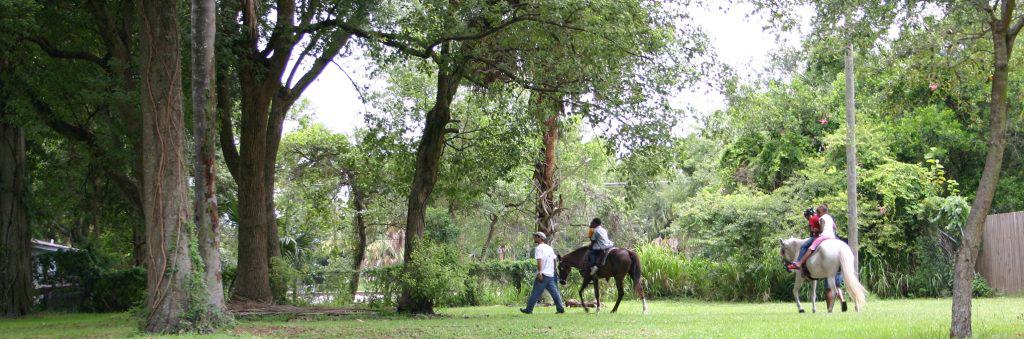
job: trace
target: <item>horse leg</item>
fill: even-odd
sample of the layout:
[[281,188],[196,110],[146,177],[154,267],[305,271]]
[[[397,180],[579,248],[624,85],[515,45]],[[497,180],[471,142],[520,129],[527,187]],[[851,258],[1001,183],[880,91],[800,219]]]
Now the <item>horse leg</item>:
[[846,302],[844,294],[841,287],[836,286],[835,291],[840,301],[841,305],[841,311],[843,312],[847,312],[848,308],[847,302]]
[[587,287],[590,281],[588,278],[583,278],[583,282],[579,291],[579,299],[582,306],[585,312],[585,313],[589,313],[589,309],[586,305],[586,304],[585,300],[583,296],[583,292]]
[[804,310],[801,305],[799,293],[802,285],[803,280],[802,276],[798,273],[796,277],[793,290],[793,294],[796,304],[799,313],[804,313]]
[[811,284],[812,288],[811,289],[811,293],[812,313],[816,313],[816,301],[817,295],[816,288],[818,285],[818,281],[816,281],[812,280]]
[[600,294],[599,279],[594,279],[594,283],[595,301],[595,309],[596,307],[595,313],[596,313],[600,312],[601,308],[601,301]]
[[836,290],[836,286],[834,275],[827,278],[828,289],[826,293],[826,298],[828,313],[832,313],[834,306],[834,291]]
[[620,276],[616,278],[616,284],[618,295],[616,302],[611,313],[615,313],[620,303],[624,293],[623,286],[623,278],[624,277]]

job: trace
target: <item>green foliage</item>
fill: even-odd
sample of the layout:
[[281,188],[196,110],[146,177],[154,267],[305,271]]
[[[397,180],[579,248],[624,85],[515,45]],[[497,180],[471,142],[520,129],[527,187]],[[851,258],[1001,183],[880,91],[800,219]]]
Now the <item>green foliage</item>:
[[146,270],[138,267],[119,270],[110,270],[102,274],[96,282],[90,297],[91,310],[98,312],[113,312],[124,311],[141,304],[146,298]]
[[92,312],[115,312],[124,311],[143,302],[145,298],[146,278],[145,270],[141,268],[131,268],[123,269],[113,268],[108,264],[112,260],[87,249],[82,249],[75,251],[64,251],[41,254],[34,258],[40,267],[49,267],[53,270],[34,271],[34,279],[43,285],[60,286],[44,296],[44,302],[41,307],[52,310],[66,310]]
[[424,238],[411,255],[412,259],[407,261],[402,271],[400,282],[420,300],[430,300],[436,304],[445,304],[452,298],[456,298],[464,286],[468,271],[468,258],[454,245],[438,243],[429,238]]

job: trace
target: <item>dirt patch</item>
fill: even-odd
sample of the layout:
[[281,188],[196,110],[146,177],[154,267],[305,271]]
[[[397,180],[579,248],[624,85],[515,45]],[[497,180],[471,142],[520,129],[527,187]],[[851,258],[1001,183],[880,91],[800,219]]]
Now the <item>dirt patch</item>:
[[327,307],[309,306],[303,307],[287,305],[279,305],[240,301],[231,302],[227,305],[230,312],[237,317],[262,316],[284,315],[291,316],[334,316],[357,315],[378,315],[376,311],[361,308],[347,307]]
[[259,327],[237,328],[231,331],[236,335],[248,335],[262,337],[275,336],[292,337],[304,333],[307,329],[294,327],[276,326],[263,326]]

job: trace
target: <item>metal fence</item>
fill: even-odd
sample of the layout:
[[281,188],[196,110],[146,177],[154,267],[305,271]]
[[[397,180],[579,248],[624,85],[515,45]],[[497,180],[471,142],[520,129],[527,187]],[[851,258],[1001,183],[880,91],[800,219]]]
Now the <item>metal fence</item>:
[[982,248],[978,260],[976,268],[988,281],[991,286],[1004,293],[1013,294],[1024,292],[1024,212],[1014,212],[1001,214],[989,215],[986,220],[986,225],[982,237]]

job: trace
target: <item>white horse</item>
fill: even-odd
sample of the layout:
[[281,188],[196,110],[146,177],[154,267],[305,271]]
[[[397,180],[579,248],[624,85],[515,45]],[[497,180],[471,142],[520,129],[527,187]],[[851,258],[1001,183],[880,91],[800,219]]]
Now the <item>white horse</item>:
[[[828,289],[826,296],[828,312],[832,312],[834,304],[832,297],[833,292],[837,293],[842,303],[842,310],[846,312],[846,302],[842,291],[836,288],[836,275],[841,269],[848,292],[853,296],[855,309],[858,313],[864,306],[866,292],[859,281],[852,251],[847,244],[837,239],[829,239],[821,242],[805,263],[812,279],[827,279]],[[786,261],[795,262],[799,253],[800,248],[806,239],[791,238],[780,241],[782,258]],[[799,312],[805,312],[800,304],[799,291],[804,279],[803,274],[797,270],[793,292]],[[815,302],[816,298],[816,282],[812,288],[812,312],[816,312]]]

